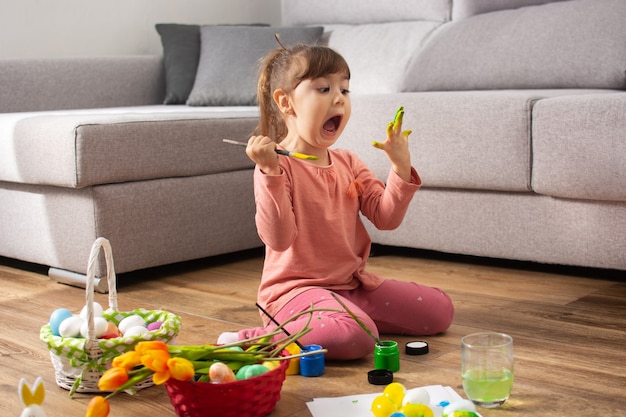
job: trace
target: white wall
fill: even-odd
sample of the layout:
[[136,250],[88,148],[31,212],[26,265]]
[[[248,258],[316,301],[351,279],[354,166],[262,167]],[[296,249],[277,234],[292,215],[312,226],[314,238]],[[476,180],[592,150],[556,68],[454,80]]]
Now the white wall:
[[231,23],[268,23],[274,26],[280,25],[280,0],[0,0],[0,58],[16,58],[150,54],[160,54],[162,50],[159,37],[154,28],[155,23],[183,23],[206,24]]

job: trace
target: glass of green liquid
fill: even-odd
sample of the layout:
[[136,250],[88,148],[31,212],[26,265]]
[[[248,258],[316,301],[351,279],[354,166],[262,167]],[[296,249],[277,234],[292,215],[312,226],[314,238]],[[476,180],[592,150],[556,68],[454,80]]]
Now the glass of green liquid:
[[468,398],[477,405],[486,408],[493,408],[504,404],[508,399],[512,390],[514,370],[513,365],[514,361],[513,354],[513,338],[507,334],[492,332],[482,332],[468,335],[462,338],[462,368],[463,388]]

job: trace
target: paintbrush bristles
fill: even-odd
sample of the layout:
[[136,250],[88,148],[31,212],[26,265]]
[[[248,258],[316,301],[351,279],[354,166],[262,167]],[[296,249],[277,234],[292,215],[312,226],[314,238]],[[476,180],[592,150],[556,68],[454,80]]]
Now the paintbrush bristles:
[[248,145],[247,143],[233,140],[227,139],[223,139],[223,142],[235,145],[247,147]]

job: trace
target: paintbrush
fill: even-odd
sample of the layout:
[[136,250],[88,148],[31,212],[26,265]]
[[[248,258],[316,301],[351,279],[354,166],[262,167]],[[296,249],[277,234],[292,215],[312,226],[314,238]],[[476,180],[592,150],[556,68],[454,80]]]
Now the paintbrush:
[[[273,316],[272,316],[257,303],[254,304],[275,324],[275,325],[280,327],[281,325],[275,320]],[[304,346],[299,342],[296,340],[293,341],[300,347],[301,351],[305,351],[306,350]],[[281,327],[281,330],[289,337],[292,335],[283,327]]]
[[[275,149],[275,152],[278,154],[306,160],[315,160],[319,159],[317,156],[304,154],[303,153],[295,152],[279,149]],[[228,139],[223,139],[223,142],[231,144],[246,147],[249,145],[247,143]]]

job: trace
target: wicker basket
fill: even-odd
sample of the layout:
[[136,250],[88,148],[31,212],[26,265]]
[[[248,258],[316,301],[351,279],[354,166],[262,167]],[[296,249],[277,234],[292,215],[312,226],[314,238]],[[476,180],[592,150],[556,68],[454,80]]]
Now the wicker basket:
[[[56,382],[59,387],[69,390],[71,396],[74,392],[89,393],[102,392],[97,388],[98,381],[105,370],[109,368],[114,357],[133,349],[138,342],[148,340],[159,340],[166,343],[173,342],[181,327],[181,319],[176,315],[165,311],[140,309],[126,312],[119,312],[117,302],[116,280],[110,243],[106,238],[98,238],[92,246],[88,264],[86,279],[86,297],[88,332],[88,338],[65,338],[53,335],[48,323],[40,329],[40,339],[47,345],[55,372]],[[119,337],[110,339],[95,339],[93,306],[95,273],[100,249],[104,251],[107,268],[108,295],[109,309],[103,313],[103,317],[117,325],[122,319],[131,315],[139,315],[147,322],[161,321],[163,325],[159,329],[140,336]],[[152,379],[148,378],[134,386],[134,391],[153,385]]]
[[280,398],[280,393],[285,376],[289,361],[285,360],[280,362],[280,366],[268,372],[252,378],[228,383],[215,384],[208,382],[183,382],[172,379],[168,380],[165,385],[176,413],[180,417],[263,417],[272,412]]

